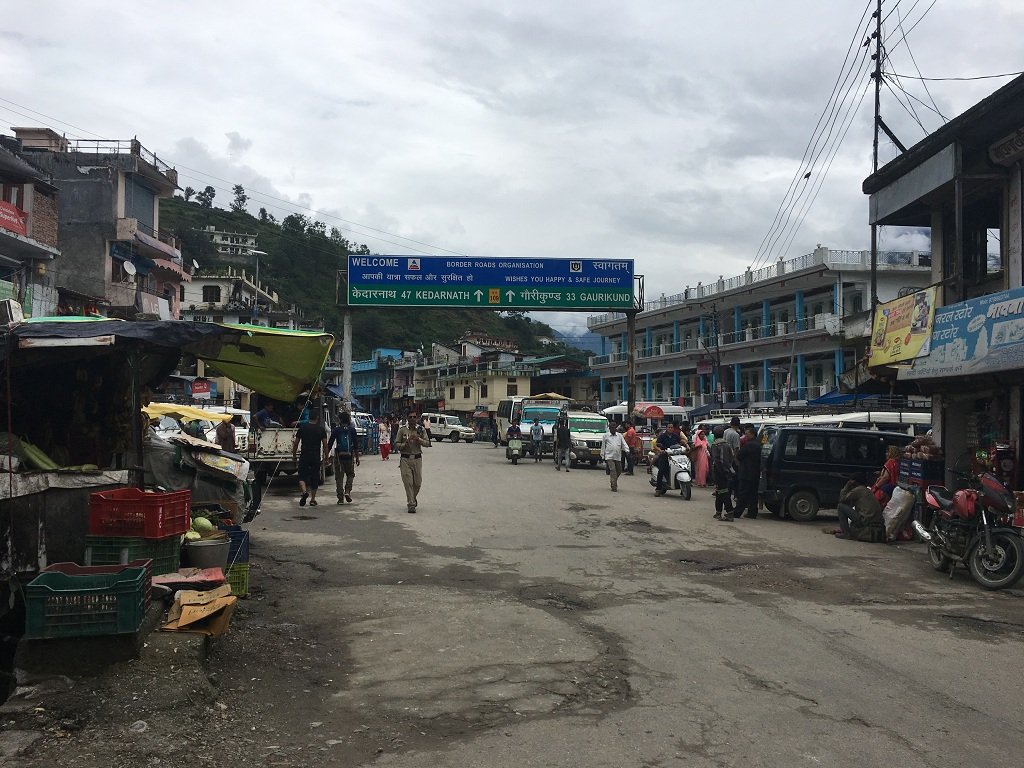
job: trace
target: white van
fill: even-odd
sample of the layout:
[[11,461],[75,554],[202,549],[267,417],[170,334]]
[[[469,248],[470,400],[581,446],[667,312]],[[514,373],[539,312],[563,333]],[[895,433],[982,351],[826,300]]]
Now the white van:
[[423,418],[427,422],[432,438],[436,440],[449,439],[453,442],[457,442],[461,439],[467,442],[474,442],[476,434],[473,429],[464,425],[458,417],[454,415],[435,413],[424,413]]

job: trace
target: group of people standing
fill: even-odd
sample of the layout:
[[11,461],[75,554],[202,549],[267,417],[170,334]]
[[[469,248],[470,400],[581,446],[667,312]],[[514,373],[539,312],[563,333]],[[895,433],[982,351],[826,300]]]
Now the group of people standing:
[[700,425],[692,434],[688,423],[677,425],[671,422],[654,441],[655,496],[667,494],[669,480],[668,451],[679,444],[688,450],[695,484],[699,487],[713,486],[715,499],[715,519],[729,522],[741,517],[756,518],[758,514],[758,489],[761,467],[761,448],[754,425],[742,426],[738,417],[733,417],[728,427],[718,426],[712,429],[707,425]]

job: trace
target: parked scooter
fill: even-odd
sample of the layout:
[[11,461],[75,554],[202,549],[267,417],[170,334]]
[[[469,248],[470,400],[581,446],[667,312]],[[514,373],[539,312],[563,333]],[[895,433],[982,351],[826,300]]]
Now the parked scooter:
[[927,527],[919,521],[914,521],[913,526],[918,535],[929,544],[929,556],[932,566],[939,571],[949,571],[951,578],[956,565],[965,565],[976,582],[986,589],[994,590],[1010,587],[1024,575],[1024,544],[1014,522],[1015,499],[994,474],[986,473],[975,479],[975,487],[952,492],[942,486],[929,486],[924,495],[931,515]]
[[[667,450],[669,467],[668,490],[679,490],[681,496],[686,500],[690,500],[692,493],[692,466],[688,454],[688,449],[682,446],[675,446]],[[650,484],[657,488],[657,470],[654,466],[655,455],[653,451],[647,454],[651,475]]]
[[506,458],[511,460],[511,464],[515,465],[518,463],[518,459],[523,456],[523,444],[521,438],[510,438],[506,450]]

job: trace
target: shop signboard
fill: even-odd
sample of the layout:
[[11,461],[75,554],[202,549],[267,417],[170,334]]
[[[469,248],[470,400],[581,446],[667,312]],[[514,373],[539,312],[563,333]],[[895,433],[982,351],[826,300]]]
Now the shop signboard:
[[191,390],[193,399],[200,400],[207,400],[211,399],[211,381],[207,379],[197,378],[191,382]]
[[899,379],[922,379],[992,373],[1011,370],[1024,369],[1024,288],[1016,288],[936,309],[929,356],[914,360],[913,366],[900,369]]
[[933,286],[879,305],[875,309],[869,365],[876,366],[908,361],[921,357],[929,353],[937,289]]
[[351,306],[394,306],[553,310],[631,309],[634,305],[634,263],[632,259],[497,258],[377,255],[349,255],[347,282],[339,275],[340,301]]
[[0,227],[19,235],[27,236],[27,214],[15,205],[5,201],[0,201]]

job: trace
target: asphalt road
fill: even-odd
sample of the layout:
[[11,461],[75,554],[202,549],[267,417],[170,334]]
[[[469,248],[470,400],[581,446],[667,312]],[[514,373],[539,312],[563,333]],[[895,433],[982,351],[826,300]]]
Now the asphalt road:
[[[298,507],[292,482],[276,481],[252,530],[253,597],[241,604],[230,633],[217,643],[207,665],[217,689],[207,705],[209,727],[189,753],[192,764],[234,764],[416,767],[549,766],[612,768],[651,766],[1019,766],[1023,733],[1017,666],[1022,654],[1022,591],[984,592],[961,570],[952,580],[931,570],[922,545],[874,545],[841,541],[821,533],[830,520],[801,525],[765,517],[728,524],[713,520],[710,492],[698,489],[689,503],[676,495],[654,498],[646,473],[624,478],[612,494],[602,468],[556,473],[551,463],[510,465],[490,444],[444,444],[425,452],[425,476],[418,514],[407,514],[396,461],[366,456],[358,472],[353,504],[337,506],[330,480],[317,507]],[[172,709],[166,723],[152,725],[153,739],[186,720]]]

